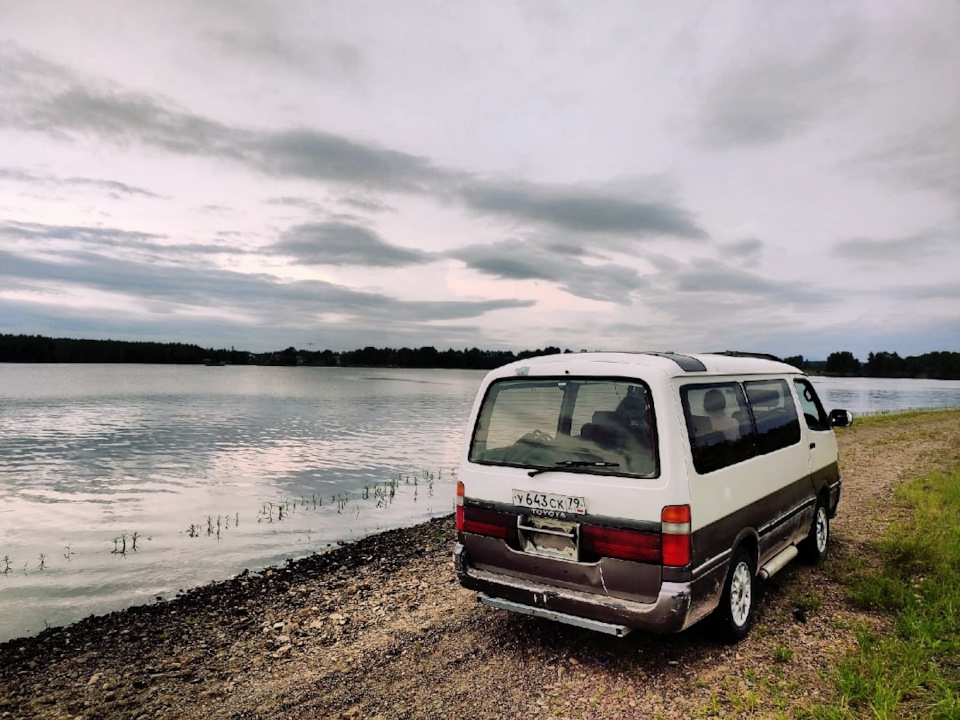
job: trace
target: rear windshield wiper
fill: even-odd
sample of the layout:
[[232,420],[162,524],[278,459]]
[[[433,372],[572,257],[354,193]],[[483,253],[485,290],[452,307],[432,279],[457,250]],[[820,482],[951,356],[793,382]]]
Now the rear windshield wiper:
[[[616,462],[564,460],[555,463],[556,467],[567,468],[619,467],[620,464]],[[532,477],[539,474],[553,470],[554,468],[548,468],[545,467],[532,470],[528,472],[528,476]]]

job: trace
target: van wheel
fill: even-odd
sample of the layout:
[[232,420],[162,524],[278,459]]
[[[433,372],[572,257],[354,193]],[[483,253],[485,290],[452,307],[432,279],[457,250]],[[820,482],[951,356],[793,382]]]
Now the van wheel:
[[830,528],[829,513],[825,502],[821,497],[817,503],[812,524],[807,537],[800,543],[799,548],[803,559],[810,563],[817,564],[823,561],[826,557],[828,552],[830,535]]
[[751,554],[741,545],[734,554],[720,603],[714,615],[715,628],[720,640],[727,643],[736,643],[746,637],[752,624],[754,592],[754,565]]

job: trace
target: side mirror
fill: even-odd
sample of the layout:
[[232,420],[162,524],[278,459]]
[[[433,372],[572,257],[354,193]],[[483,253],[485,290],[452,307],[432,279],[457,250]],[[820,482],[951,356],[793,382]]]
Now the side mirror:
[[850,427],[853,423],[853,416],[851,412],[843,409],[834,409],[829,414],[829,420],[831,427]]

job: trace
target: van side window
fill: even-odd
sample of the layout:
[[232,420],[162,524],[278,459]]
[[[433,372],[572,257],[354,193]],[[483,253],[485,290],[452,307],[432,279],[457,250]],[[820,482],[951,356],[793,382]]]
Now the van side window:
[[757,454],[765,454],[794,444],[800,441],[800,430],[798,414],[786,380],[745,381],[745,389],[755,419],[757,435]]
[[830,430],[830,424],[828,418],[812,384],[806,379],[795,379],[794,383],[806,424],[810,429],[818,431]]
[[705,474],[745,460],[754,455],[755,437],[743,392],[737,382],[702,385],[688,385],[681,387],[681,396],[695,467],[698,473]]

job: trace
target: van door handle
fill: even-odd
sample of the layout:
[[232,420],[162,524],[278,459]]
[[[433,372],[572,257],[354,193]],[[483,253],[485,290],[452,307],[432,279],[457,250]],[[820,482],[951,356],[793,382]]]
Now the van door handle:
[[809,450],[810,448],[811,450],[816,448],[816,444],[815,442],[811,442],[809,446]]

